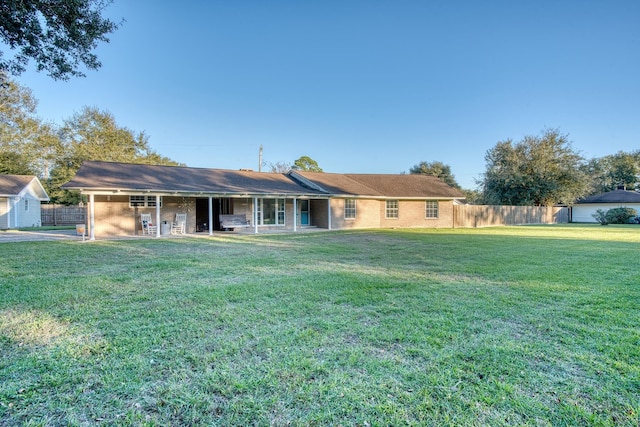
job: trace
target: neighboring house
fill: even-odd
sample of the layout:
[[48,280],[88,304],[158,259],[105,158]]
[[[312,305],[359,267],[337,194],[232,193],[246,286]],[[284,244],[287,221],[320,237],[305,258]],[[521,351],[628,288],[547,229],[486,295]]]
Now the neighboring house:
[[33,176],[19,175],[0,175],[0,229],[5,229],[37,226],[41,226],[41,202],[45,201],[49,201],[49,197],[37,177]]
[[172,222],[177,213],[187,213],[186,233],[200,232],[211,233],[222,228],[218,216],[231,214],[243,216],[248,222],[248,229],[256,233],[262,230],[283,230],[294,231],[307,227],[331,229],[412,227],[453,227],[453,200],[463,199],[465,195],[435,177],[420,175],[337,174],[294,171],[284,174],[227,170],[87,161],[81,167],[74,178],[62,187],[69,190],[78,190],[88,196],[89,224],[91,239],[98,235],[128,235],[141,234],[140,213],[151,213],[153,222],[161,225],[156,232],[158,236],[168,229],[161,224]]
[[640,192],[634,191],[629,191],[620,186],[617,190],[591,196],[576,202],[572,208],[571,222],[587,222],[594,223],[598,222],[593,216],[599,208],[605,211],[613,208],[626,207],[634,209],[640,213]]

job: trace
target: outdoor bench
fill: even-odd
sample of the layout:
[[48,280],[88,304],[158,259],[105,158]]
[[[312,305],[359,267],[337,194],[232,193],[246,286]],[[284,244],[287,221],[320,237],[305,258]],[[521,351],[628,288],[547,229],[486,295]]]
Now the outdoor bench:
[[223,215],[219,215],[221,229],[229,229],[240,228],[251,227],[251,224],[249,220],[247,220],[245,215],[232,215],[227,214]]

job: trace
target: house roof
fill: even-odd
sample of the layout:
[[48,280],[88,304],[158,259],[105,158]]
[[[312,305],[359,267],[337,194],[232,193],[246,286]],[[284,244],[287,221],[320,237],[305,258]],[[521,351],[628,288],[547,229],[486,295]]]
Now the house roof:
[[380,174],[342,174],[296,171],[291,171],[292,176],[298,175],[329,193],[339,195],[408,198],[446,198],[459,199],[465,197],[463,193],[433,176],[414,174],[402,175]]
[[44,188],[36,177],[31,175],[0,175],[0,197],[12,197],[19,196],[25,189],[31,185],[33,186],[33,191],[41,201],[48,201],[49,198]]
[[321,194],[321,192],[307,189],[288,178],[286,175],[260,172],[152,165],[91,161],[85,161],[73,179],[61,187],[68,189],[91,191],[159,192],[189,194],[193,193],[246,195],[282,195]]
[[93,191],[153,192],[188,194],[243,195],[314,196],[324,197],[335,196],[356,196],[408,198],[465,198],[462,193],[434,177],[421,175],[333,174],[295,171],[285,174],[215,169],[89,161],[85,161],[73,179],[61,187],[88,192]]
[[577,204],[607,203],[640,203],[640,192],[619,189],[616,190],[591,196],[580,200],[575,203]]

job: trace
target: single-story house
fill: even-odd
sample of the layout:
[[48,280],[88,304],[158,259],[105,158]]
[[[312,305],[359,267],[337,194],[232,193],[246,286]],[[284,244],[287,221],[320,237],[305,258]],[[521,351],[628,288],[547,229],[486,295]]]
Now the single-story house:
[[571,209],[571,222],[585,222],[594,223],[598,222],[593,216],[599,208],[605,211],[614,208],[625,207],[632,208],[640,213],[640,192],[626,190],[624,186],[612,191],[591,196],[577,201]]
[[25,175],[8,175],[2,174],[0,177],[0,229],[5,229],[25,227],[34,227],[41,226],[41,202],[49,201],[49,198],[44,188],[37,177]]
[[79,191],[88,197],[89,236],[93,239],[97,236],[143,234],[140,214],[151,214],[152,221],[161,226],[153,230],[158,237],[168,232],[167,224],[171,223],[179,213],[187,214],[186,233],[202,232],[212,234],[214,230],[225,229],[219,215],[232,215],[242,217],[244,229],[257,233],[264,230],[286,230],[294,232],[305,227],[332,229],[410,227],[453,227],[453,201],[463,199],[465,195],[435,177],[422,175],[345,174],[292,171],[285,173],[269,173],[246,170],[228,170],[90,161],[85,161],[71,181],[62,186],[66,189]]

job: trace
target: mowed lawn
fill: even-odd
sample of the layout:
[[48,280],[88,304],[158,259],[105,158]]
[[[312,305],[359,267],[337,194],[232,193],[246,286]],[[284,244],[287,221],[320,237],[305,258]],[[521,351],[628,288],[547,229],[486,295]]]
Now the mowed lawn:
[[116,241],[1,243],[0,249],[0,425],[360,425],[508,425],[555,426],[568,425],[639,426],[640,414],[640,226],[589,226],[568,225],[474,229],[365,231],[169,239],[137,239]]

